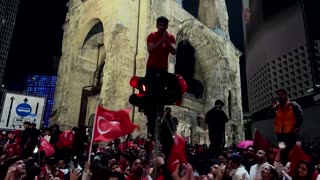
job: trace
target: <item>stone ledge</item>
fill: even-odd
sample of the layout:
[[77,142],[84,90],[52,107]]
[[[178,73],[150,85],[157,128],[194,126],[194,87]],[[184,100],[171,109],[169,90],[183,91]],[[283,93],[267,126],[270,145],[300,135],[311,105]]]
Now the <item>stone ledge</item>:
[[192,98],[188,97],[183,97],[182,107],[186,107],[185,108],[193,110],[197,112],[203,112],[204,104],[203,102],[193,100]]

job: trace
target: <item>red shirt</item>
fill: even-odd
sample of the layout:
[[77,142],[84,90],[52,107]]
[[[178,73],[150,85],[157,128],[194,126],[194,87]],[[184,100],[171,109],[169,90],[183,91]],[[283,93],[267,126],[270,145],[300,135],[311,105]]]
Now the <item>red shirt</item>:
[[[151,52],[150,51],[149,57],[147,62],[147,66],[148,68],[152,67],[157,69],[160,70],[166,70],[168,67],[168,56],[170,52],[170,49],[166,43],[162,43],[164,44],[160,45],[155,49]],[[162,39],[163,36],[157,32],[150,33],[147,39],[147,44],[151,43],[151,42],[155,44]],[[168,38],[169,42],[175,44],[176,42],[176,41],[173,35],[169,33]]]

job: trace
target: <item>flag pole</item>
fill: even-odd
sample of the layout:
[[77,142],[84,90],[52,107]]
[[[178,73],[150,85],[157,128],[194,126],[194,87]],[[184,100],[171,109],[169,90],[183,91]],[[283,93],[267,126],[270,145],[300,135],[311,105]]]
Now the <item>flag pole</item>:
[[99,105],[99,103],[96,108],[95,116],[92,130],[91,139],[89,148],[88,157],[88,162],[90,162],[91,158],[92,148],[94,136],[96,124],[96,119]]

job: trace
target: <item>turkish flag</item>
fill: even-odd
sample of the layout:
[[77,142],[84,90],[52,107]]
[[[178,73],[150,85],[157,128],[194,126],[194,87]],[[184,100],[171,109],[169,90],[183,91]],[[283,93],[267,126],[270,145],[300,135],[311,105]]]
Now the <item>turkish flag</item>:
[[[183,95],[186,91],[187,93],[188,87],[188,86],[186,82],[183,78],[182,76],[176,74],[176,76],[178,80],[180,88],[181,92],[180,90],[181,95]],[[182,96],[181,97],[176,100],[175,103],[177,106],[181,106],[182,104]]]
[[187,159],[185,153],[186,143],[184,139],[184,138],[177,134],[175,134],[174,137],[174,144],[172,145],[170,153],[168,157],[168,169],[169,169],[171,173],[173,173],[178,164],[177,161],[180,163],[187,163]]
[[44,151],[47,157],[48,156],[52,156],[55,152],[54,148],[52,146],[48,141],[41,137],[40,141],[40,145],[39,149],[40,151]]
[[188,86],[186,82],[183,78],[182,76],[176,74],[176,76],[178,79],[179,85],[181,89],[181,94],[185,94],[183,93],[187,92],[188,88]]
[[264,138],[257,129],[255,132],[255,134],[253,144],[254,148],[258,151],[259,150],[263,150],[267,152],[269,151],[271,147],[270,145]]
[[132,123],[130,119],[129,114],[130,110],[126,110],[112,111],[105,109],[99,105],[97,108],[96,113],[94,127],[93,137],[93,141],[100,142],[108,142],[131,133],[136,129],[138,128],[139,130],[139,127],[133,124]]
[[73,145],[73,142],[75,134],[72,130],[67,130],[65,131],[61,134],[60,134],[58,143],[55,145],[58,147],[68,148],[71,149]]

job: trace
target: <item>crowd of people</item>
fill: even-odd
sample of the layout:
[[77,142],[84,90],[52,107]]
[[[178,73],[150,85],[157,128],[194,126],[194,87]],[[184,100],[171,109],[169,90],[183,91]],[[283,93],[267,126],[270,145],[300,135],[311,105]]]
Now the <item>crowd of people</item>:
[[[272,107],[275,119],[274,124],[276,134],[280,143],[278,147],[272,147],[266,143],[261,146],[261,142],[266,142],[263,138],[255,136],[253,145],[242,147],[236,145],[224,146],[225,128],[228,118],[223,110],[224,103],[220,100],[215,101],[215,107],[207,113],[205,121],[208,125],[211,145],[188,144],[177,132],[178,119],[171,115],[171,109],[167,107],[163,113],[159,129],[160,138],[154,141],[155,120],[157,116],[148,116],[148,139],[140,137],[133,139],[129,137],[101,143],[92,143],[89,137],[94,131],[90,133],[86,127],[78,127],[62,132],[57,124],[49,128],[38,130],[35,125],[25,121],[23,131],[2,131],[0,138],[0,180],[118,180],[196,180],[274,180],[278,179],[289,180],[320,180],[320,153],[314,150],[306,149],[302,142],[297,141],[303,118],[302,110],[297,103],[290,101],[285,90],[281,89],[277,91],[278,98],[274,103]],[[157,20],[157,31],[150,34],[147,39],[147,48],[150,55],[148,59],[146,78],[157,77],[161,74],[167,74],[169,53],[173,55],[176,53],[174,36],[167,32],[169,19],[160,16]],[[156,146],[159,142],[161,146]]]
[[[320,153],[312,149],[306,149],[299,140],[288,155],[285,150],[287,148],[284,142],[279,143],[279,147],[258,146],[249,146],[244,149],[239,148],[236,144],[222,149],[221,153],[217,156],[215,155],[216,151],[212,146],[193,144],[193,145],[186,143],[184,153],[188,162],[182,163],[178,160],[172,164],[168,164],[171,154],[166,155],[160,154],[153,156],[153,144],[152,140],[139,137],[133,139],[129,137],[125,138],[117,139],[111,142],[103,144],[93,144],[90,157],[88,156],[89,142],[88,132],[83,128],[73,128],[73,130],[62,132],[57,124],[42,130],[36,130],[30,123],[25,123],[26,130],[22,131],[2,131],[0,141],[1,154],[0,179],[9,180],[27,179],[50,180],[74,180],[81,179],[85,180],[120,179],[136,180],[141,179],[147,180],[152,179],[170,179],[179,180],[183,179],[220,180],[230,179],[237,180],[250,180],[301,179],[312,180],[319,179],[318,174],[320,171],[319,161]],[[55,152],[49,156],[45,154],[47,152],[35,150],[40,146],[40,138],[44,138],[48,142],[54,147]],[[66,143],[66,138],[69,133],[72,140],[71,144]]]

